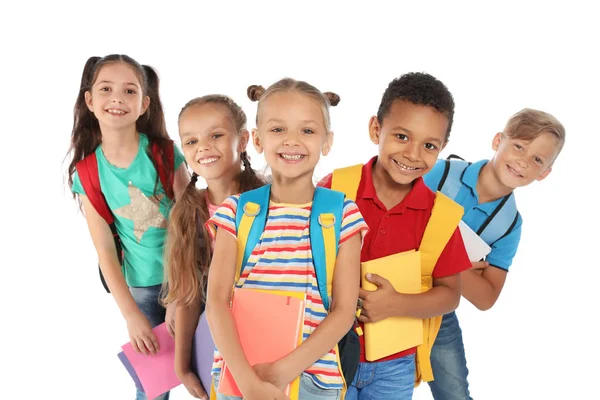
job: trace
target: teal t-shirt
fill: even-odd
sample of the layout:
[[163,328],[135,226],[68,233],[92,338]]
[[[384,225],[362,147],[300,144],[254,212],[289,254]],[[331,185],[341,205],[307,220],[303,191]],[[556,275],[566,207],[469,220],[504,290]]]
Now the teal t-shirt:
[[[101,189],[114,216],[116,229],[121,238],[124,254],[123,271],[127,284],[131,287],[145,287],[161,284],[164,278],[163,255],[168,217],[171,205],[171,200],[167,197],[160,181],[156,187],[156,198],[154,194],[157,179],[157,172],[146,150],[150,141],[146,135],[140,134],[139,146],[137,156],[128,168],[120,168],[110,164],[104,155],[100,145],[96,150]],[[79,194],[85,194],[78,175],[74,173],[72,191]],[[174,170],[178,169],[184,159],[180,150],[175,145]]]

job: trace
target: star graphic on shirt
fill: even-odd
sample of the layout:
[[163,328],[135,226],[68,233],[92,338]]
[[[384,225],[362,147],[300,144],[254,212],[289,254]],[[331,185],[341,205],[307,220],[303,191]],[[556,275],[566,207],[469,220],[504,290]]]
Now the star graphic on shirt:
[[149,227],[163,228],[167,228],[167,222],[165,217],[160,211],[160,201],[165,195],[147,197],[140,189],[133,185],[130,180],[128,187],[131,203],[113,211],[115,214],[133,221],[134,225],[134,234],[139,244],[142,237]]

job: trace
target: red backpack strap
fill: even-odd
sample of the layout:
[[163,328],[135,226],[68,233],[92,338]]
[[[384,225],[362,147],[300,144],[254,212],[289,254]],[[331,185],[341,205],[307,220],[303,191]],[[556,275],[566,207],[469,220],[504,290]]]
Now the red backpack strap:
[[86,195],[89,200],[99,215],[104,218],[107,224],[111,225],[114,220],[112,213],[101,190],[96,154],[93,152],[75,165],[82,185]]
[[162,153],[164,149],[166,157],[168,164],[174,166],[174,142],[169,140],[169,145],[163,149],[155,142],[153,143],[152,148],[152,154],[153,158],[156,163],[158,170],[157,172],[162,185],[168,198],[172,200],[174,199],[173,185],[174,179],[174,170],[172,169],[168,177],[167,176],[163,162]]

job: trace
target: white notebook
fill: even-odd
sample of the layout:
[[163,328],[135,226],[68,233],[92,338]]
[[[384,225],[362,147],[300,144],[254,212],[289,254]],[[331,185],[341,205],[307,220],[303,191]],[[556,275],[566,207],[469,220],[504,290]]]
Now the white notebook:
[[470,261],[473,262],[479,261],[491,252],[491,247],[480,238],[475,231],[474,231],[466,224],[461,220],[459,224],[460,231],[465,245]]

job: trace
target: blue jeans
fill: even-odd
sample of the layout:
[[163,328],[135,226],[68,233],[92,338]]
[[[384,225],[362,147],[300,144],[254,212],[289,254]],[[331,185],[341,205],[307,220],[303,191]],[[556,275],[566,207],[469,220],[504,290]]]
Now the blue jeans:
[[468,372],[461,329],[455,311],[443,316],[441,327],[433,347],[431,355],[431,361],[434,378],[434,381],[428,383],[435,400],[472,400],[469,393],[467,376]]
[[348,388],[345,398],[347,400],[380,400],[395,399],[399,400],[412,399],[415,377],[415,353],[395,360],[377,362],[361,362],[352,383]]
[[[136,303],[142,312],[148,319],[152,327],[159,325],[165,321],[166,309],[159,304],[159,298],[161,289],[161,285],[154,285],[156,286],[144,287],[130,287],[130,291]],[[147,400],[146,394],[138,390],[137,389],[136,400]],[[169,394],[168,392],[156,398],[155,400],[169,400]]]
[[[300,379],[299,400],[338,400],[341,396],[341,390],[331,389],[324,389],[316,385],[310,376],[310,375],[303,373]],[[240,397],[221,395],[217,390],[217,400],[241,400]],[[218,388],[220,375],[216,374],[213,379],[214,384],[216,391]]]

